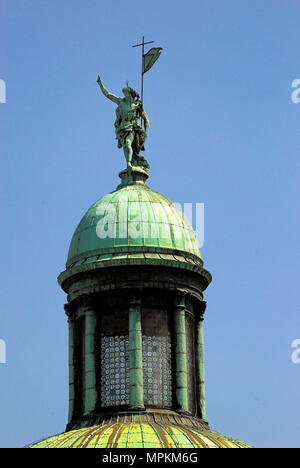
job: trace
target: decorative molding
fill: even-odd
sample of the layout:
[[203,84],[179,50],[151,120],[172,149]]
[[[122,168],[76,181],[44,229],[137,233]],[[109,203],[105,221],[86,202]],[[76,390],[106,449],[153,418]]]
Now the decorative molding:
[[164,268],[148,267],[144,266],[137,269],[132,267],[127,269],[121,268],[114,270],[110,269],[93,271],[89,271],[73,277],[68,280],[68,301],[72,302],[80,296],[116,290],[138,290],[142,294],[142,290],[156,289],[172,291],[183,290],[192,295],[198,302],[204,298],[202,292],[205,288],[201,278],[192,272],[180,269],[175,270],[166,267]]
[[65,429],[68,431],[85,427],[90,427],[96,425],[100,425],[120,423],[149,423],[151,424],[156,423],[164,425],[165,424],[181,425],[185,427],[189,427],[202,430],[210,430],[210,428],[207,421],[202,419],[193,417],[189,415],[183,415],[177,412],[173,411],[164,412],[160,411],[151,412],[151,409],[143,411],[136,412],[128,410],[121,412],[110,412],[99,414],[95,413],[91,413],[87,416],[85,416],[70,422]]
[[160,258],[155,259],[141,258],[134,258],[132,259],[115,260],[99,261],[80,265],[72,268],[61,273],[58,278],[58,281],[63,290],[67,293],[69,292],[70,284],[86,273],[91,273],[94,275],[98,273],[104,274],[104,270],[117,270],[117,268],[127,267],[159,267],[157,268],[163,267],[172,268],[172,270],[187,271],[191,272],[197,275],[201,284],[202,291],[205,290],[212,280],[211,274],[200,265],[193,264],[176,260],[164,260]]

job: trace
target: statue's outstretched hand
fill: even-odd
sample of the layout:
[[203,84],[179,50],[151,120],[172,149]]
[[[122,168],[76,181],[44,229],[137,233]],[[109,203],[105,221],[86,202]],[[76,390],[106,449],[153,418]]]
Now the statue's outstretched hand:
[[108,91],[104,86],[102,83],[100,76],[98,74],[97,82],[101,90],[104,95],[105,96],[113,102],[117,104],[119,104],[120,99],[116,96]]

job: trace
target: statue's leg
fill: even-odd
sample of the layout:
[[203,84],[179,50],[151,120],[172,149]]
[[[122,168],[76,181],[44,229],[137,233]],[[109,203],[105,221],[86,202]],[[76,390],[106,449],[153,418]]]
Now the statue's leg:
[[133,151],[132,148],[132,144],[134,137],[133,133],[132,132],[128,134],[125,139],[123,148],[125,157],[127,161],[127,167],[131,168],[132,166],[131,162],[132,162]]

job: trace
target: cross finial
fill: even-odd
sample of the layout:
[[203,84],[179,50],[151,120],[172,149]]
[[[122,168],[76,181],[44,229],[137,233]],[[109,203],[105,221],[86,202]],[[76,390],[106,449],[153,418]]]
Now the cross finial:
[[154,41],[144,42],[144,35],[142,38],[142,43],[131,46],[134,47],[143,46],[144,48],[144,45],[152,43],[154,43]]
[[142,65],[141,82],[141,101],[143,104],[143,86],[144,68],[144,46],[147,44],[153,43],[155,41],[151,41],[145,42],[144,39],[144,35],[142,38],[142,43],[131,46],[134,47],[132,48],[142,46]]

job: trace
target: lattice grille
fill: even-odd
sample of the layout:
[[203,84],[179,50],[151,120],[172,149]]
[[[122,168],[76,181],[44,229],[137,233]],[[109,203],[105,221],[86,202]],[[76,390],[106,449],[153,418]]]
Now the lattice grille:
[[111,311],[102,315],[100,322],[100,328],[101,336],[100,340],[101,370],[101,406],[104,407],[125,405],[129,405],[129,364],[128,341],[128,311]]
[[146,309],[142,311],[142,328],[143,334],[142,338],[143,352],[144,393],[144,401],[146,405],[172,407],[172,373],[171,350],[171,334],[168,313],[164,310]]

